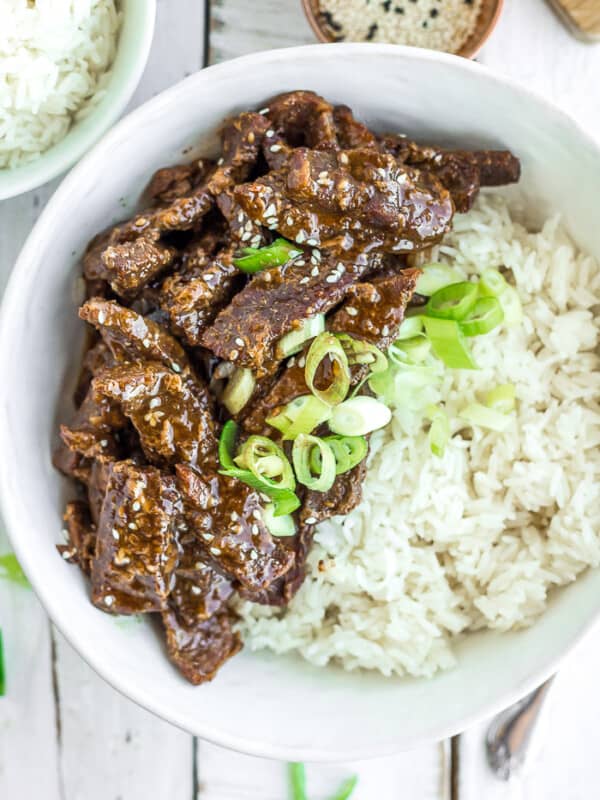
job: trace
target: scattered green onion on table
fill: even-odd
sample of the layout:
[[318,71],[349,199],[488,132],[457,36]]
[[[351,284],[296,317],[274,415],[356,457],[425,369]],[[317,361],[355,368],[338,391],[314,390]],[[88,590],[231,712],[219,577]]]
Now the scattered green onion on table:
[[[294,762],[288,765],[289,784],[290,792],[290,800],[308,800],[306,782],[306,769],[304,763]],[[358,776],[352,776],[344,781],[337,791],[327,800],[349,800],[353,793],[358,783]]]

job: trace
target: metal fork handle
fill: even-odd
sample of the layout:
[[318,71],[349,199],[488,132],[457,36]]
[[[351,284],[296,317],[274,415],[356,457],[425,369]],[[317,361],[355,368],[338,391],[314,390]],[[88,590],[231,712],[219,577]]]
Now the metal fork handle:
[[530,694],[496,716],[488,729],[486,739],[486,752],[488,764],[498,779],[506,781],[523,767],[532,742],[533,736],[538,725],[543,707],[554,678],[551,678]]

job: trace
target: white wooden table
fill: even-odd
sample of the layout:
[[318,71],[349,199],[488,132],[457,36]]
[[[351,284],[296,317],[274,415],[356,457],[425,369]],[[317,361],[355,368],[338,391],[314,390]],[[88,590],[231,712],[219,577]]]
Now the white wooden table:
[[[32,592],[0,582],[0,626],[4,633],[9,692],[0,702],[0,800],[262,800],[287,800],[284,765],[234,754],[198,740],[161,721],[119,695],[90,670],[51,625]],[[483,757],[483,724],[451,740],[390,759],[360,764],[309,767],[310,797],[319,800],[335,789],[339,779],[354,771],[361,777],[355,800],[591,800],[600,796],[600,772],[597,767],[597,722],[600,718],[600,634],[586,642],[568,662],[558,679],[551,706],[551,723],[524,777],[504,785],[489,776]],[[134,106],[204,65],[256,50],[314,41],[296,0],[161,0],[152,57],[131,105]],[[580,45],[565,32],[542,0],[506,0],[505,16],[479,60],[555,99],[600,136],[600,46]],[[17,253],[57,182],[0,205],[0,290],[4,287]],[[9,548],[0,530],[0,554]]]

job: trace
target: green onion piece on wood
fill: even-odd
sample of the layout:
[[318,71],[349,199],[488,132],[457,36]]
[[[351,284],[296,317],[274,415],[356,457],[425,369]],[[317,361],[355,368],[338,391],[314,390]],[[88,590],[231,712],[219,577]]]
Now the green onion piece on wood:
[[449,368],[466,369],[476,369],[477,367],[464,336],[457,322],[453,320],[424,317],[424,325],[431,344],[434,355],[445,363]]
[[0,579],[5,579],[9,581],[28,588],[30,585],[23,571],[14,554],[6,554],[0,557]]
[[267,268],[279,266],[300,255],[302,251],[297,248],[294,244],[283,238],[278,238],[270,245],[260,248],[243,248],[242,255],[233,259],[233,264],[242,271],[249,274],[255,273]]
[[[312,490],[322,492],[328,491],[334,483],[336,475],[336,460],[332,449],[327,442],[318,437],[305,434],[301,434],[295,439],[292,450],[292,459],[298,481]],[[320,458],[316,460],[312,455],[313,449],[318,449]],[[317,465],[317,469],[313,471],[310,465]]]
[[[347,356],[341,343],[333,333],[324,332],[314,339],[306,356],[305,379],[307,385],[315,396],[328,405],[333,406],[343,401],[347,394],[350,386],[350,370]],[[327,389],[318,389],[315,384],[316,375],[324,361],[327,365],[331,372],[331,380]]]
[[289,764],[289,774],[291,794],[291,800],[307,800],[306,789],[306,771],[303,763],[294,762]]
[[471,312],[477,300],[478,294],[478,285],[467,281],[448,285],[433,294],[425,307],[425,316],[454,320],[462,320]]

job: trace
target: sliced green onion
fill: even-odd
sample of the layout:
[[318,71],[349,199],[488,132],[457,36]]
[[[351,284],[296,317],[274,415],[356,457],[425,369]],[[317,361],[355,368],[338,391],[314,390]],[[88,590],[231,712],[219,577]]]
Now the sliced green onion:
[[[328,405],[333,406],[343,401],[347,394],[350,386],[350,371],[347,356],[341,343],[333,333],[324,332],[314,339],[306,356],[305,379],[307,385],[315,396]],[[315,378],[320,366],[326,358],[330,360],[333,373],[333,378],[329,386],[325,391],[315,388]]]
[[383,372],[388,366],[386,357],[381,350],[374,345],[365,341],[357,339],[346,334],[336,334],[337,338],[341,342],[347,357],[350,366],[357,365],[368,365],[371,373]]
[[233,420],[229,420],[224,424],[219,441],[218,450],[219,460],[221,465],[224,470],[232,469],[236,468],[233,458],[238,430],[238,426]]
[[403,321],[398,332],[396,341],[413,338],[423,331],[423,323],[420,312],[419,316],[406,317]]
[[477,367],[464,336],[457,322],[453,320],[424,317],[424,324],[434,355],[445,363],[449,368],[466,369],[476,369]]
[[500,412],[478,403],[473,403],[465,408],[459,413],[459,417],[472,425],[485,428],[496,431],[502,432],[510,426],[512,419],[510,415]]
[[[328,491],[334,483],[336,474],[336,462],[333,450],[328,443],[321,438],[306,434],[301,434],[295,439],[292,450],[292,459],[298,481],[312,490],[322,492]],[[315,460],[311,453],[315,448],[319,450],[320,460]],[[318,468],[313,472],[310,465],[318,463]]]
[[301,254],[302,251],[297,248],[294,244],[282,238],[278,238],[270,245],[260,248],[244,248],[242,257],[233,258],[233,264],[242,271],[249,274],[258,272],[266,268],[280,266],[286,263],[293,258]]
[[264,524],[272,535],[281,538],[294,536],[296,532],[295,522],[291,515],[276,516],[275,512],[275,508],[273,504],[267,504],[262,511],[262,516]]
[[463,280],[463,276],[460,271],[446,264],[433,262],[422,266],[422,273],[417,282],[415,292],[423,296],[430,297],[441,289],[451,284],[454,284]]
[[435,292],[430,298],[425,308],[426,316],[454,320],[462,320],[471,312],[477,300],[478,294],[478,285],[468,282],[462,282],[449,285]]
[[413,338],[395,341],[388,350],[388,357],[394,364],[419,364],[426,360],[431,350],[431,343],[425,334],[420,333]]
[[450,437],[450,426],[448,417],[446,413],[441,407],[434,405],[429,405],[425,411],[425,415],[431,422],[431,424],[428,436],[431,452],[435,455],[439,457],[443,456]]
[[306,787],[306,773],[304,764],[296,762],[289,764],[289,773],[291,793],[291,800],[307,800]]
[[222,468],[220,474],[237,479],[256,490],[267,495],[273,502],[274,508],[273,513],[275,517],[290,514],[300,506],[300,500],[291,488],[281,488],[281,483],[277,484],[273,481],[260,475],[256,475],[250,470],[237,467],[233,459],[233,454],[239,426],[231,419],[224,426],[220,437],[218,449],[219,458]]
[[282,448],[270,439],[263,436],[251,435],[243,444],[238,455],[234,460],[238,467],[249,470],[255,477],[264,481],[270,488],[295,490],[295,481],[293,471],[290,463]]
[[343,436],[361,436],[383,427],[388,424],[391,418],[391,411],[386,405],[373,397],[361,395],[350,399],[336,406],[328,423],[332,431]]
[[[336,462],[336,475],[342,474],[352,469],[365,458],[368,452],[368,442],[364,437],[360,436],[355,437],[341,436],[330,436],[324,437],[324,441],[332,448]],[[320,451],[315,447],[311,454],[311,459],[310,464],[312,472],[317,472],[321,470],[321,460]]]
[[498,270],[492,269],[485,269],[481,275],[479,285],[479,294],[482,296],[490,296],[499,298],[508,286],[508,284],[503,276]]
[[321,333],[325,330],[325,314],[318,314],[304,320],[300,328],[291,331],[276,342],[275,355],[278,360],[286,358],[300,351],[303,347],[306,341],[313,338]]
[[236,414],[245,406],[254,391],[256,383],[252,369],[238,367],[233,372],[224,390],[222,398],[223,402],[229,413]]
[[488,393],[486,399],[486,406],[496,411],[507,414],[511,412],[515,409],[515,400],[516,392],[514,384],[508,383],[497,386]]
[[5,671],[4,658],[3,643],[2,632],[0,628],[0,697],[5,695]]
[[12,554],[7,554],[0,557],[0,579],[4,579],[25,587],[29,587],[30,585],[28,580],[23,572],[21,567],[15,556]]
[[348,779],[344,781],[338,790],[329,800],[349,800],[353,793],[358,783],[358,776],[353,776]]
[[507,287],[500,297],[498,298],[504,313],[504,322],[507,327],[514,327],[518,325],[522,322],[523,316],[522,306],[520,298],[515,288],[511,286]]
[[496,297],[486,296],[477,300],[471,312],[467,317],[460,321],[460,327],[464,336],[471,337],[486,334],[501,324],[504,319],[504,312],[500,302]]
[[292,400],[277,415],[266,418],[266,422],[281,432],[285,440],[292,440],[300,433],[310,433],[317,427],[328,420],[332,412],[332,407],[313,395],[305,395]]

